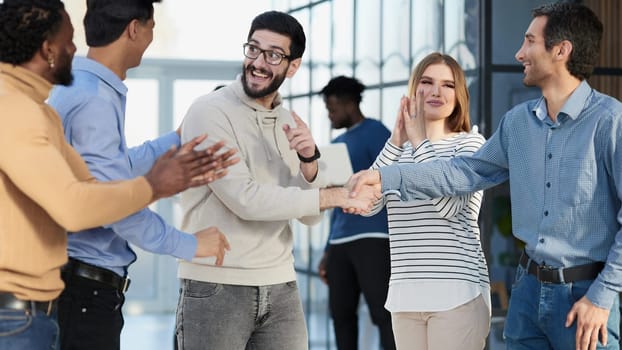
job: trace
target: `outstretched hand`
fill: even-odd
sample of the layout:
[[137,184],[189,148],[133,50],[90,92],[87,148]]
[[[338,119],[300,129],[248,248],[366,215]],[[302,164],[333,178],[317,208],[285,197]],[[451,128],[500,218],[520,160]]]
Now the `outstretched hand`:
[[[237,149],[229,149],[222,153],[218,153],[225,145],[224,141],[220,141],[205,149],[211,156],[211,160],[208,165],[210,167],[204,173],[192,179],[199,184],[195,185],[191,185],[190,187],[194,187],[213,182],[221,178],[227,174],[227,168],[239,162],[241,160],[233,155],[237,154]],[[208,182],[202,182],[203,179]],[[179,151],[183,153],[187,151]]]
[[152,188],[154,200],[171,196],[188,188],[204,185],[217,179],[225,175],[227,167],[238,162],[238,158],[230,158],[238,151],[230,150],[219,155],[214,154],[224,146],[224,142],[220,142],[204,150],[198,151],[194,148],[207,138],[207,135],[202,135],[192,139],[180,148],[173,147],[168,151],[156,160],[153,166],[145,176]]
[[372,169],[366,169],[358,172],[352,175],[348,181],[345,187],[350,191],[350,197],[355,198],[359,195],[364,185],[369,185],[373,186],[377,193],[381,193],[381,186],[380,171]]
[[364,185],[363,184],[357,192],[355,196],[350,195],[346,203],[343,207],[343,212],[350,214],[355,214],[360,215],[369,213],[373,207],[375,202],[379,200],[382,196],[379,187],[380,186]]

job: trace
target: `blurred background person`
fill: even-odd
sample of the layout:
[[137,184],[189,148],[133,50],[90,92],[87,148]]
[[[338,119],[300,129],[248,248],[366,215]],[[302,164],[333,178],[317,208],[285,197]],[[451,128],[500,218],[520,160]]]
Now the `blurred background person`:
[[[387,292],[390,270],[388,232],[386,211],[383,207],[374,216],[366,217],[345,213],[340,208],[331,212],[329,236],[325,251],[318,268],[320,277],[328,286],[330,311],[333,322],[337,347],[341,350],[358,349],[359,331],[359,319],[358,315],[361,292],[365,300],[372,321],[378,328],[382,346],[384,350],[395,349],[390,313],[384,308]],[[333,130],[346,128],[346,131],[334,139],[332,143],[345,143],[354,172],[369,168],[377,157],[391,133],[379,120],[364,117],[360,107],[365,86],[355,78],[339,76],[330,80],[319,93],[323,98]]]

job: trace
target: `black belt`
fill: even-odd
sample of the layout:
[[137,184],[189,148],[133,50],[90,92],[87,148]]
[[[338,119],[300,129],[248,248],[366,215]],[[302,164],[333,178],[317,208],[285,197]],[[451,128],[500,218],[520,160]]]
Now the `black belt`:
[[604,262],[598,262],[567,268],[554,268],[549,266],[537,265],[535,261],[531,260],[524,250],[520,257],[519,264],[528,271],[528,273],[537,277],[538,281],[546,283],[560,284],[584,280],[592,280],[596,278],[604,266]]
[[37,311],[42,312],[48,316],[49,316],[56,310],[57,306],[57,301],[56,299],[49,301],[39,301],[21,300],[16,298],[12,293],[4,292],[0,292],[0,309],[22,310],[34,315]]
[[128,289],[131,282],[129,278],[124,278],[109,270],[89,264],[70,258],[68,263],[63,268],[63,274],[67,274],[84,278],[100,282],[113,288],[122,293],[125,293]]

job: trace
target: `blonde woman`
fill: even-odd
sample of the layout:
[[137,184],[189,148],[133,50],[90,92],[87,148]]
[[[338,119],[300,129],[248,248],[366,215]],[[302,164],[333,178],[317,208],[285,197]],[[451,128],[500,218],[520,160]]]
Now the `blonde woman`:
[[[402,201],[398,192],[388,192],[376,203],[371,215],[386,205],[388,211],[391,263],[391,275],[387,300],[385,306],[391,313],[397,349],[483,349],[490,325],[490,300],[488,270],[480,241],[480,235],[477,221],[482,197],[480,190],[464,196]],[[458,63],[450,56],[433,52],[424,58],[415,68],[410,78],[408,97],[402,97],[393,133],[371,168],[377,168],[397,163],[421,163],[469,155],[478,150],[485,140],[477,131],[471,129],[469,114],[469,96],[463,72]]]

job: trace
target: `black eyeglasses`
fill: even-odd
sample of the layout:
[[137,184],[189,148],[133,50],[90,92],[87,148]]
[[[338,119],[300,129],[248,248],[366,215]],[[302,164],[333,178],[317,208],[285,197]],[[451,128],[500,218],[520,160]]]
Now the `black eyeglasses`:
[[252,44],[246,43],[243,46],[244,51],[244,55],[248,58],[253,59],[258,59],[259,55],[263,53],[264,59],[268,64],[273,65],[279,65],[284,58],[289,60],[291,56],[286,55],[273,50],[265,50],[258,47]]

